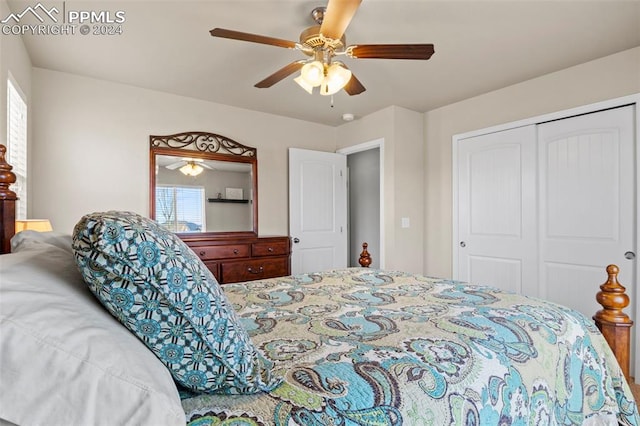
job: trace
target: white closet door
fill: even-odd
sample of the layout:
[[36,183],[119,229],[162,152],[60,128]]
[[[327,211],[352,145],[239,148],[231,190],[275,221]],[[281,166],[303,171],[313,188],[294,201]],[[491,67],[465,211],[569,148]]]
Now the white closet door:
[[537,293],[536,161],[535,126],[533,125],[470,138],[459,141],[457,161],[458,177],[458,257],[458,279],[476,284],[485,284],[528,295]]
[[569,306],[591,317],[600,308],[595,300],[596,286],[606,280],[604,269],[607,264],[614,263],[620,266],[620,282],[627,287],[629,295],[634,301],[635,261],[625,259],[625,252],[635,252],[635,236],[636,207],[634,202],[635,180],[634,125],[634,106],[628,106],[540,124],[538,128],[540,251],[540,297]]

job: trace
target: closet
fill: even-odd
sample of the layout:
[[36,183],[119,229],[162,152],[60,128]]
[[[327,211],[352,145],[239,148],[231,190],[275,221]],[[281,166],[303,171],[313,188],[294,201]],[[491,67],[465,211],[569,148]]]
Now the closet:
[[566,305],[591,317],[599,308],[594,297],[594,286],[605,281],[604,268],[613,262],[621,268],[620,282],[625,285],[633,303],[625,310],[636,322],[634,335],[640,330],[637,314],[637,239],[638,155],[637,151],[638,95],[615,101],[456,136],[453,140],[453,179],[454,216],[453,265],[455,278],[477,284],[487,284],[526,295],[540,297]]

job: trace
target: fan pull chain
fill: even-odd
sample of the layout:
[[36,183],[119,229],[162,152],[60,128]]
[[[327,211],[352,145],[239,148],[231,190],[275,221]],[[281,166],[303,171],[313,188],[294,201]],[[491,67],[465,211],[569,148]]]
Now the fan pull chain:
[[331,95],[331,103],[330,107],[333,108],[334,108],[334,97],[335,96]]

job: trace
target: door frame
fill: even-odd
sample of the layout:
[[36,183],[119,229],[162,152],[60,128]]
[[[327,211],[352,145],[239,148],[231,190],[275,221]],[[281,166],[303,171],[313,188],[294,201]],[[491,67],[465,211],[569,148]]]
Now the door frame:
[[347,155],[378,148],[379,152],[380,182],[379,180],[380,206],[379,230],[380,240],[380,253],[373,256],[377,255],[379,260],[380,269],[385,269],[385,242],[384,225],[385,221],[384,208],[385,204],[384,199],[384,157],[384,138],[380,138],[348,147],[342,148],[336,151],[335,153]]
[[[457,190],[458,182],[458,157],[457,153],[460,140],[529,125],[536,125],[542,123],[629,105],[635,105],[635,179],[636,219],[640,211],[640,93],[607,100],[541,115],[460,134],[453,135],[452,140],[452,200],[453,216],[452,245],[452,257],[453,279],[457,279],[459,263],[458,253],[459,231],[458,226],[459,218],[458,213],[459,203]],[[635,332],[632,337],[632,352],[631,356],[636,377],[640,372],[640,267],[638,267],[640,252],[640,220],[635,221],[636,258],[631,265],[636,271],[630,275],[635,277],[635,282],[621,283],[622,285],[635,289],[635,298],[627,309],[632,308]],[[606,280],[606,275],[604,270],[602,283]],[[622,269],[625,265],[619,265]]]

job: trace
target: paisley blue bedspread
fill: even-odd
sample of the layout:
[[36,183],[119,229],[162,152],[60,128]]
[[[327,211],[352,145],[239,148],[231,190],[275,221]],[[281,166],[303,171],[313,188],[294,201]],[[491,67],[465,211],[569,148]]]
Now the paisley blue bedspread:
[[202,395],[184,394],[183,405],[190,426],[219,425],[525,425],[640,424],[637,406],[611,351],[591,320],[576,312],[558,305],[489,288],[395,272],[354,268],[343,270],[227,285],[223,288],[262,354],[284,378],[284,383],[269,393],[241,396]]

